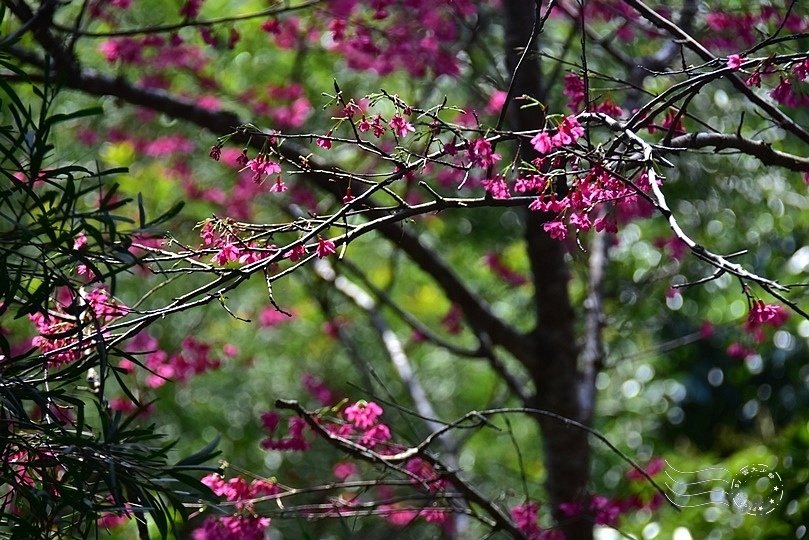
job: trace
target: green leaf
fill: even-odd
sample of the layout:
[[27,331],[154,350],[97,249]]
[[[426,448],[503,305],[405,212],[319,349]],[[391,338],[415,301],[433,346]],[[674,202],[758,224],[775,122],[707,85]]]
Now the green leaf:
[[53,126],[63,122],[85,117],[99,115],[103,112],[103,107],[98,106],[71,112],[73,113],[61,113],[50,116],[47,120],[47,126]]
[[202,449],[195,453],[182,459],[175,464],[175,467],[185,467],[193,465],[198,465],[210,460],[211,459],[220,454],[221,453],[215,450],[219,443],[220,438],[217,434],[217,437]]

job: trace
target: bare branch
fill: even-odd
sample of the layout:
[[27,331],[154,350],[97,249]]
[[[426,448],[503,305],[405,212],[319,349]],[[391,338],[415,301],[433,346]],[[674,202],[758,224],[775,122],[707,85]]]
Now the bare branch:
[[712,147],[717,151],[728,149],[734,149],[756,158],[766,165],[783,167],[797,172],[809,172],[809,158],[801,157],[786,153],[773,149],[771,143],[744,138],[738,134],[716,133],[695,132],[675,137],[665,146],[655,145],[655,150],[676,152],[685,150]]

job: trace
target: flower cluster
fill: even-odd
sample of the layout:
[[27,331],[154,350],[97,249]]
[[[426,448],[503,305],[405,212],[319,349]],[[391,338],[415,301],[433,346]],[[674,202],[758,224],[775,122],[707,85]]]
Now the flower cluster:
[[[437,75],[456,75],[459,71],[458,59],[450,47],[459,37],[460,20],[476,13],[475,4],[469,0],[457,0],[437,4],[428,0],[407,0],[400,2],[385,0],[364,1],[360,0],[342,0],[330,3],[329,11],[331,16],[328,26],[330,48],[341,55],[351,69],[375,71],[381,75],[388,74],[397,69],[403,69],[413,77],[424,77],[429,69]],[[369,21],[373,21],[373,27],[378,31],[373,31]]]
[[538,524],[538,520],[539,504],[533,501],[528,501],[512,508],[510,512],[512,519],[517,527],[525,536],[528,540],[562,540],[564,537],[561,532],[553,529],[543,529]]
[[293,451],[304,451],[309,449],[310,445],[309,441],[305,437],[306,427],[306,422],[302,419],[298,417],[291,417],[288,422],[288,431],[285,436],[278,438],[273,438],[280,422],[280,414],[273,412],[267,412],[261,415],[262,425],[270,436],[261,441],[261,447],[266,450]]
[[470,142],[468,150],[468,157],[473,165],[485,169],[492,166],[501,159],[500,154],[494,153],[491,143],[482,137]]
[[644,509],[656,510],[663,504],[663,496],[656,492],[648,500],[638,495],[632,495],[622,499],[613,499],[600,495],[594,495],[586,503],[578,502],[568,502],[559,504],[559,508],[564,515],[571,517],[583,515],[596,524],[611,527],[617,527],[620,515]]
[[759,41],[762,27],[777,28],[782,25],[788,32],[805,32],[809,27],[809,17],[793,10],[785,20],[783,11],[773,5],[764,4],[757,10],[751,9],[744,11],[733,12],[726,10],[711,11],[705,16],[705,21],[709,30],[703,42],[707,47],[734,50],[751,46]]
[[249,483],[243,477],[236,477],[226,481],[221,475],[214,473],[203,478],[202,483],[211,489],[214,494],[225,499],[237,510],[236,514],[225,516],[212,516],[207,518],[201,528],[196,529],[192,536],[194,540],[230,540],[235,538],[249,540],[261,540],[265,538],[265,532],[270,523],[270,518],[257,516],[254,507],[254,500],[262,496],[275,495],[282,492],[281,488],[273,482],[262,479],[256,479]]
[[559,147],[570,145],[583,136],[585,132],[575,116],[565,116],[559,124],[554,134],[551,136],[547,130],[543,130],[538,133],[531,139],[531,143],[534,148],[539,154],[544,155]]
[[[575,176],[568,194],[559,199],[553,191],[549,196],[541,195],[529,205],[529,209],[556,214],[558,219],[547,222],[543,225],[544,230],[553,238],[561,240],[567,237],[567,226],[563,219],[576,230],[585,232],[593,228],[597,231],[617,232],[617,219],[624,221],[637,217],[648,217],[653,209],[651,204],[639,197],[638,191],[646,192],[650,189],[648,177],[644,174],[640,176],[633,187],[603,168],[596,166],[582,176]],[[590,218],[599,204],[609,202],[614,203],[614,214]]]
[[764,327],[769,326],[773,328],[777,328],[783,325],[787,320],[789,316],[789,312],[781,306],[774,304],[767,304],[760,300],[754,300],[750,307],[747,320],[744,325],[745,330],[750,334],[757,343],[763,342],[764,338]]
[[150,372],[146,380],[146,385],[150,388],[159,388],[169,381],[177,383],[185,382],[193,376],[212,370],[218,369],[221,365],[220,360],[212,357],[211,346],[189,335],[183,340],[180,353],[170,355],[164,350],[157,349],[147,354],[145,363]]
[[[766,327],[778,328],[785,324],[789,317],[789,313],[784,307],[774,304],[766,304],[763,300],[751,300],[748,316],[743,325],[745,331],[754,344],[762,344],[766,338]],[[725,353],[731,358],[743,360],[757,354],[757,350],[753,347],[740,342],[734,341],[729,344]]]
[[[32,340],[32,345],[38,347],[48,358],[48,365],[53,366],[63,365],[77,360],[90,350],[95,340],[86,336],[102,331],[105,325],[126,315],[128,311],[127,307],[109,295],[105,287],[99,286],[86,291],[80,288],[78,297],[68,302],[55,302],[55,308],[47,312],[39,312],[29,315],[29,319],[34,325],[38,334]],[[75,315],[77,306],[80,314]],[[65,296],[63,293],[56,296]]]

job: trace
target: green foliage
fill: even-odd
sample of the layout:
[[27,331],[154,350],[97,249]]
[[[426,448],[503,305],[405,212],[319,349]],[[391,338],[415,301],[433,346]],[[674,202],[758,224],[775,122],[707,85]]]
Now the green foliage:
[[[163,537],[167,536],[176,512],[185,517],[187,503],[211,497],[194,473],[213,469],[209,461],[216,455],[215,444],[177,462],[173,443],[167,443],[154,425],[139,426],[138,411],[127,416],[110,411],[104,390],[111,375],[121,380],[109,357],[115,354],[85,298],[86,292],[73,274],[81,263],[115,290],[117,278],[139,262],[129,250],[133,235],[155,234],[159,226],[178,212],[181,204],[154,219],[148,219],[139,195],[137,221],[120,214],[133,201],[121,197],[110,177],[126,170],[112,169],[96,172],[69,161],[51,142],[53,132],[66,124],[100,113],[98,107],[67,113],[52,112],[59,87],[47,78],[39,84],[30,83],[25,73],[0,52],[0,68],[16,75],[16,80],[0,79],[0,261],[0,360],[0,536],[16,538],[92,537],[97,534],[97,519],[104,514],[134,516],[140,521],[149,515]],[[61,366],[27,346],[20,350],[19,336],[26,332],[23,316],[63,317],[65,331],[48,339],[76,340],[87,339],[92,343],[77,361]],[[55,297],[70,298],[58,314],[54,309]],[[87,247],[73,247],[80,234],[88,237]],[[9,332],[15,334],[14,348],[8,341]]]

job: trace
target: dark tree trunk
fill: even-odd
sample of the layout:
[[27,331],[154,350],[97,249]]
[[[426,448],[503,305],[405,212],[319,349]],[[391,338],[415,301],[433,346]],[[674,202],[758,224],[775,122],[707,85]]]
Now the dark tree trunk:
[[[535,402],[528,404],[588,424],[592,403],[582,403],[583,399],[592,400],[593,393],[581,391],[580,384],[591,384],[591,377],[582,378],[578,369],[579,353],[576,332],[576,315],[571,304],[568,289],[569,274],[565,244],[549,237],[541,227],[550,216],[528,211],[525,234],[535,290],[536,328],[530,335],[532,358],[522,359],[529,371],[536,388]],[[592,521],[584,516],[573,518],[563,516],[558,507],[561,502],[587,502],[590,470],[590,451],[588,435],[581,430],[572,428],[552,419],[543,417],[539,419],[543,442],[547,488],[553,513],[567,540],[592,540]],[[538,6],[524,0],[504,0],[503,5],[505,16],[507,68],[513,74],[523,51],[531,38]],[[513,96],[529,95],[547,104],[539,61],[536,55],[538,36],[534,40],[515,76]],[[535,130],[543,127],[544,117],[540,107],[524,109],[512,105],[508,119],[511,128],[518,130]],[[522,159],[529,161],[536,157],[529,145],[524,145],[521,152]]]

